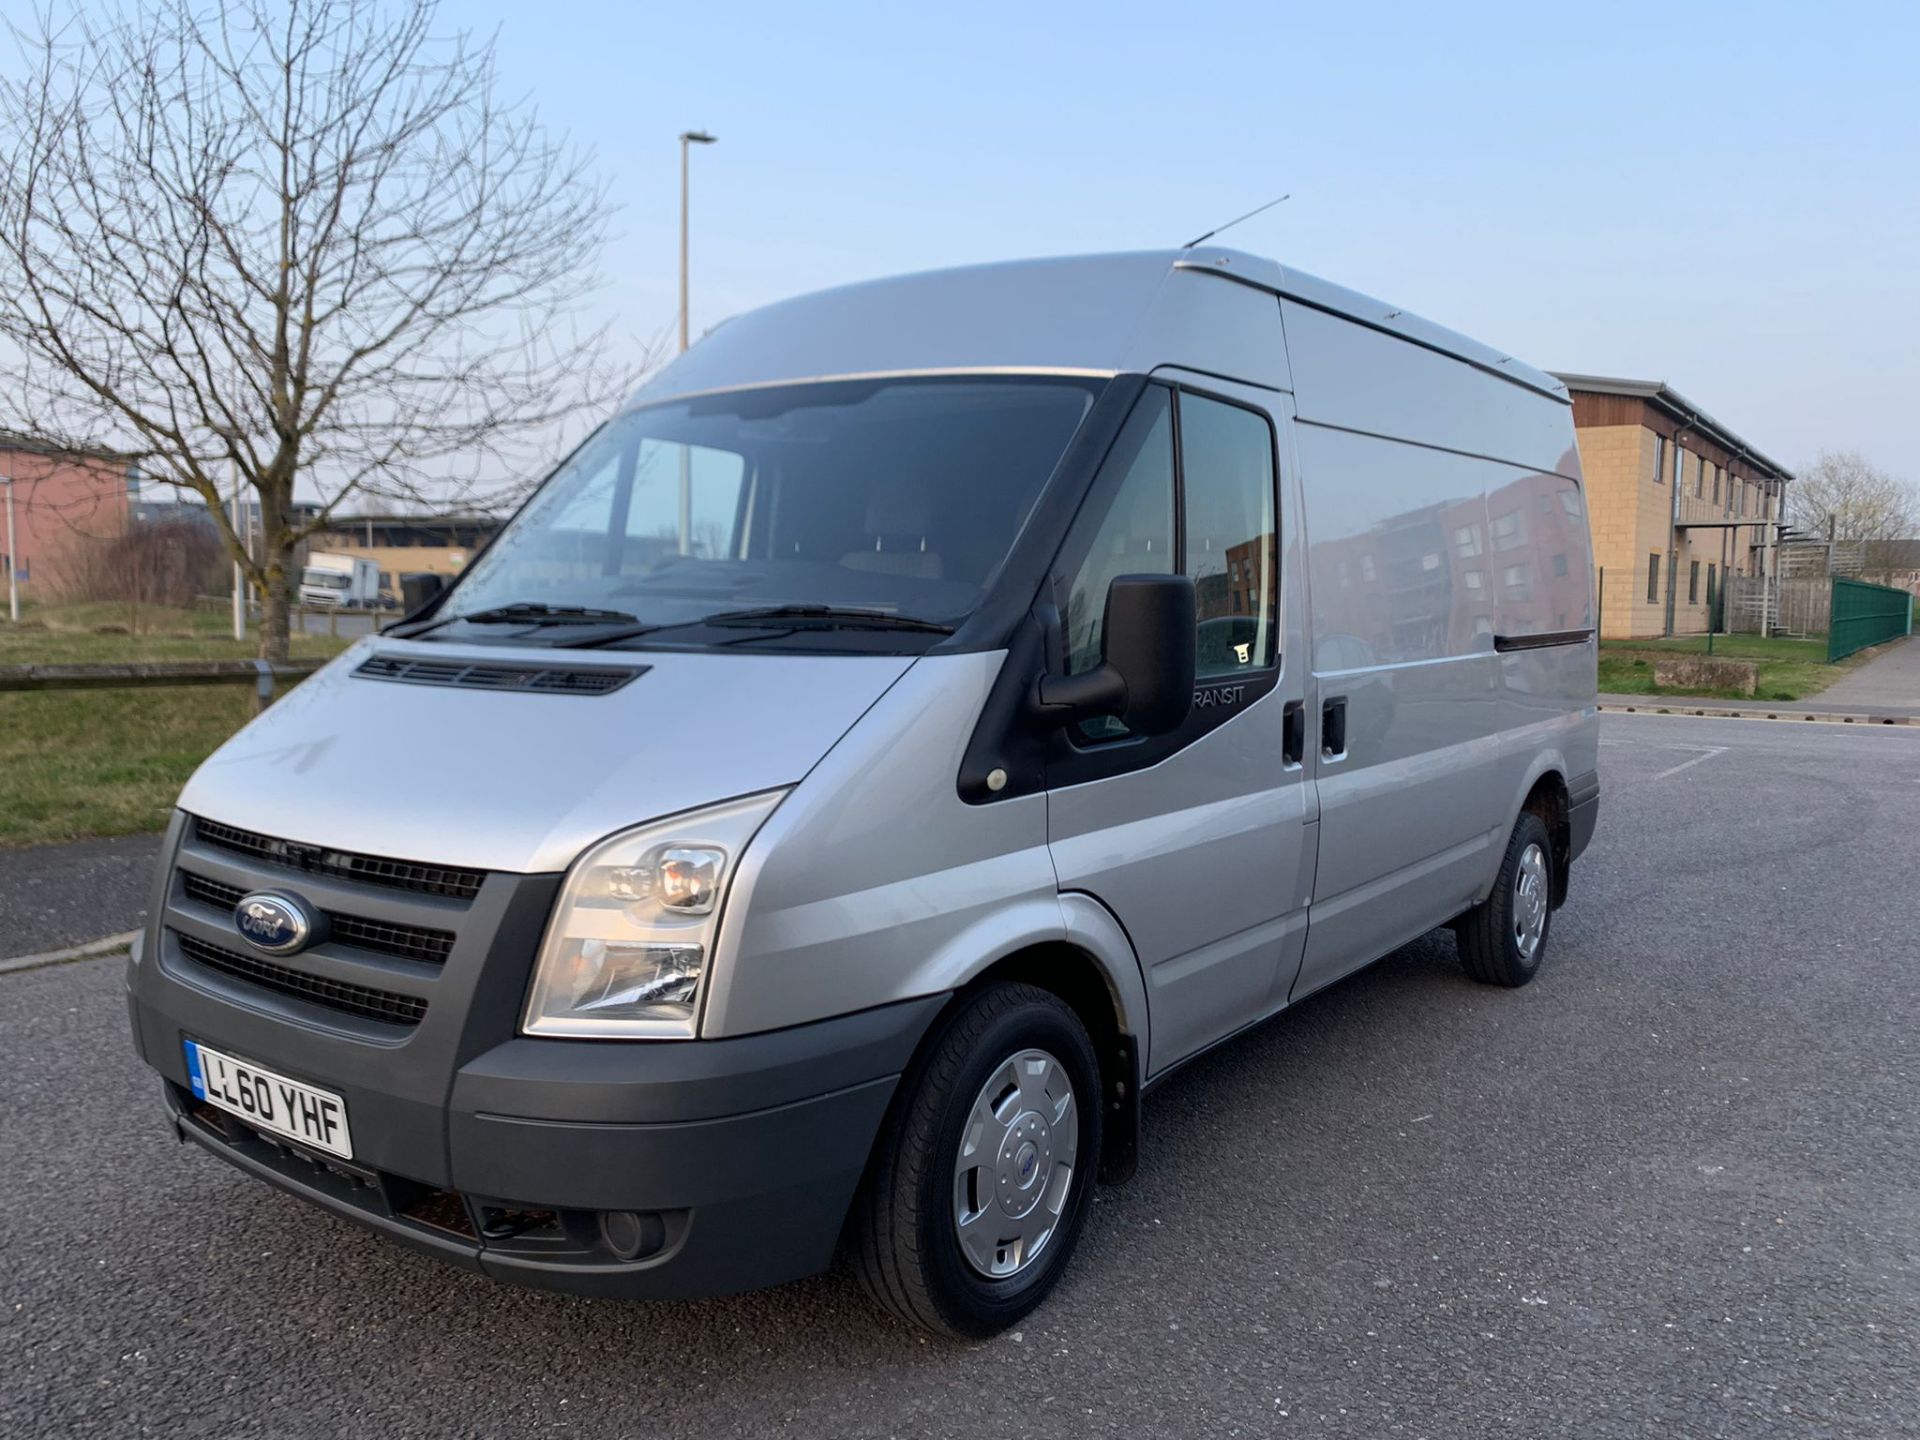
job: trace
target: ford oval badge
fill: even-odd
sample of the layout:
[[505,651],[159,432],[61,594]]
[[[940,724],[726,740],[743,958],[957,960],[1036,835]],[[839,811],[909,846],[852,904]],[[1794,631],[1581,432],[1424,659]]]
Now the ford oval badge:
[[308,942],[313,930],[313,920],[300,902],[288,896],[270,892],[256,892],[245,895],[234,907],[234,920],[241,935],[255,948],[270,954],[285,955],[298,951]]

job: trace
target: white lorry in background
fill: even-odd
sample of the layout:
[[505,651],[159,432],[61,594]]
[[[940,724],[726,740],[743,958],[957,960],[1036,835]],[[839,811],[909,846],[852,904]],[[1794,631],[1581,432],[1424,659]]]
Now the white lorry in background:
[[372,607],[380,602],[380,575],[377,565],[369,559],[344,554],[317,552],[309,555],[301,576],[299,599],[302,605]]

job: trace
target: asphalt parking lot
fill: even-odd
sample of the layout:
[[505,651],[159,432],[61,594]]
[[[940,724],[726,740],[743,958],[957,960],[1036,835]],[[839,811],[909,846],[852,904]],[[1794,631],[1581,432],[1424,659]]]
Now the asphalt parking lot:
[[0,1038],[12,1090],[0,1112],[0,1434],[129,1436],[620,1435],[1602,1437],[1607,1436],[1920,1435],[1920,729],[1605,716],[1601,830],[1554,925],[1550,964],[1530,989],[1500,993],[1465,981],[1445,932],[1428,937],[1174,1077],[1149,1103],[1139,1177],[1102,1194],[1061,1291],[1018,1332],[977,1346],[933,1342],[878,1316],[844,1270],[769,1294],[699,1304],[618,1306],[509,1290],[391,1247],[174,1143],[127,1041],[118,961],[93,961],[0,977]]

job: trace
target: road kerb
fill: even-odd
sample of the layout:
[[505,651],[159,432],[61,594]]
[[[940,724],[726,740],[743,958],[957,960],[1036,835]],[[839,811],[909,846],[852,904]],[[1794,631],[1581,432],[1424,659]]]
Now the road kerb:
[[106,937],[80,945],[59,950],[0,960],[0,975],[30,970],[112,955],[128,948],[140,933],[138,930]]
[[1718,707],[1708,704],[1661,703],[1631,704],[1604,702],[1596,707],[1602,712],[1684,717],[1791,722],[1799,721],[1858,726],[1920,726],[1920,716],[1886,715],[1857,712],[1821,712]]

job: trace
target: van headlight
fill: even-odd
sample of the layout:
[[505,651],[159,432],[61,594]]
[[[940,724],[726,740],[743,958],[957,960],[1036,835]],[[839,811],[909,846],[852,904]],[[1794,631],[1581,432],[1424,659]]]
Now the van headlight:
[[758,794],[621,832],[591,847],[570,868],[540,950],[523,1025],[528,1035],[615,1038],[691,1038],[696,1031],[700,993],[717,935],[722,902],[742,851],[787,792]]

